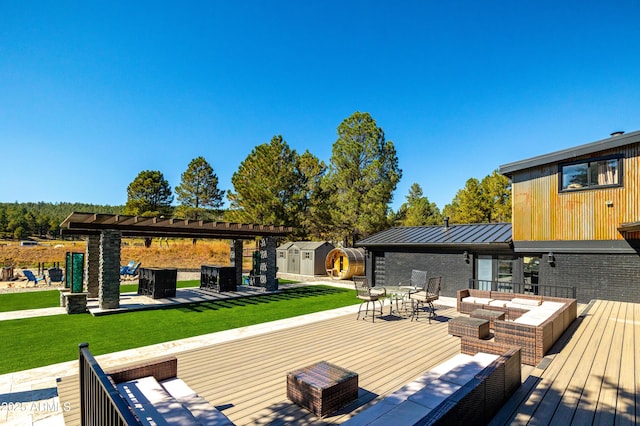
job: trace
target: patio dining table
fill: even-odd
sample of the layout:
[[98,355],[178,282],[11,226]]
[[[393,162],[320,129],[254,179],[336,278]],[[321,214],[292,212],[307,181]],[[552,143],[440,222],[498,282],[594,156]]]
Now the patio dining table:
[[409,291],[413,289],[413,287],[397,286],[392,286],[390,287],[386,287],[387,291],[388,298],[390,302],[389,315],[398,316],[405,318],[411,315],[412,309],[408,311],[407,308],[407,302],[410,302],[408,297]]

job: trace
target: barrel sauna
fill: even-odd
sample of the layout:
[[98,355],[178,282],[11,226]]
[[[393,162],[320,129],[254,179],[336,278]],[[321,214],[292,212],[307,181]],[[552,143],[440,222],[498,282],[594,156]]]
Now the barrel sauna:
[[356,248],[333,248],[327,255],[325,264],[326,266],[327,275],[334,279],[348,280],[355,275],[365,275],[365,254],[364,249]]

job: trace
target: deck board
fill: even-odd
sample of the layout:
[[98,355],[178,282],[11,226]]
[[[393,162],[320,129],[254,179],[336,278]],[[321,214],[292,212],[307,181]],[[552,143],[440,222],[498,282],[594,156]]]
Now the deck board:
[[[459,315],[453,308],[440,308],[440,320],[432,323],[376,319],[375,323],[355,319],[355,315],[349,315],[178,353],[178,375],[213,405],[223,408],[223,412],[237,425],[283,424],[336,424],[341,423],[459,352],[459,339],[448,335],[446,320]],[[524,384],[493,419],[492,425],[529,424],[533,425],[640,424],[638,409],[640,402],[640,304],[596,300],[592,302],[554,346],[540,365],[532,369]],[[324,359],[359,373],[359,400],[337,413],[320,419],[286,399],[286,373]],[[59,384],[60,402],[69,402],[72,410],[64,413],[67,425],[78,425],[78,377],[66,377]]]
[[508,402],[493,420],[492,425],[522,424],[539,425],[563,425],[638,424],[638,390],[640,362],[639,336],[640,330],[639,316],[640,304],[597,300],[585,315],[580,315],[569,340],[558,352],[547,356],[551,361],[545,369],[534,369],[531,389],[525,395],[519,394],[519,400]]
[[[438,309],[439,320],[433,322],[400,320],[389,317],[377,318],[375,322],[357,320],[353,314],[210,346],[178,353],[178,376],[213,405],[224,408],[223,412],[237,425],[254,424],[322,424],[341,423],[382,397],[398,389],[460,351],[459,339],[447,333],[447,319],[458,315],[454,308]],[[321,360],[331,362],[359,373],[359,397],[357,401],[339,412],[320,419],[286,399],[286,373]],[[78,387],[77,376],[60,380],[59,389],[61,402],[69,402],[72,407],[78,407]],[[77,410],[64,413],[66,425],[78,425],[79,421]]]

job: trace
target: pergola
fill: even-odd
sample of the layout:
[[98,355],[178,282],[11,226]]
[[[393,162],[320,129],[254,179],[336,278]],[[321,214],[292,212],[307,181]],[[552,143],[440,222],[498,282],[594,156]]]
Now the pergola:
[[260,268],[261,281],[268,290],[276,286],[276,249],[275,238],[284,237],[293,232],[293,227],[196,220],[155,217],[144,217],[94,213],[72,212],[61,224],[61,235],[86,236],[87,242],[84,281],[84,287],[89,297],[98,297],[101,310],[119,308],[120,262],[121,237],[172,238],[231,239],[231,264],[236,270],[236,281],[240,283],[242,275],[242,248],[243,240],[261,237],[260,244],[261,257],[264,263]]

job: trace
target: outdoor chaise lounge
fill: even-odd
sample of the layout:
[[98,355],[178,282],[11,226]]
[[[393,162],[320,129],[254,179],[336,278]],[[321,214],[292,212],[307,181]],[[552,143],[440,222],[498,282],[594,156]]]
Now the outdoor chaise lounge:
[[487,424],[521,384],[520,349],[512,348],[499,355],[477,353],[472,355],[459,354],[432,369],[419,378],[352,417],[345,425],[390,425],[394,424],[411,425],[458,425]]
[[81,424],[86,425],[142,425],[168,424],[191,425],[234,425],[225,415],[192,390],[186,383],[177,377],[177,357],[167,357],[127,366],[105,372],[91,353],[87,343],[79,344],[80,394]]
[[500,353],[511,347],[520,347],[522,351],[522,363],[536,366],[551,347],[577,317],[577,301],[574,299],[469,289],[457,291],[457,306],[459,312],[469,314],[478,309],[500,311],[506,313],[506,320],[493,320],[494,332],[494,340],[488,340],[476,339],[468,337],[461,337],[461,352],[466,353],[479,351],[493,353]]
[[138,274],[139,269],[141,265],[141,262],[137,262],[130,266],[131,265],[126,265],[121,267],[120,271],[120,275],[123,276],[134,276]]

